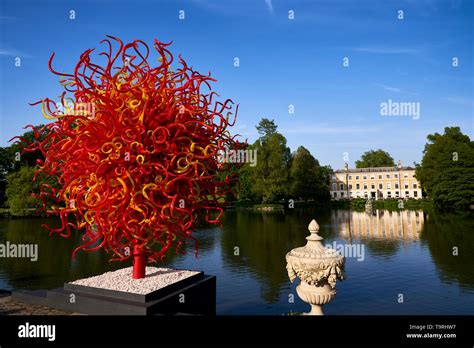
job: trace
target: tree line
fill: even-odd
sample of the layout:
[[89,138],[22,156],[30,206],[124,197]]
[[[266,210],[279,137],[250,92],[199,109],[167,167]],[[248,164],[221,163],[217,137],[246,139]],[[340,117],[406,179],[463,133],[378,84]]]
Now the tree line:
[[[9,208],[11,215],[18,216],[28,215],[37,208],[41,207],[41,202],[39,199],[32,197],[32,193],[39,193],[41,184],[45,183],[58,188],[59,184],[52,178],[41,174],[37,175],[36,181],[33,181],[35,172],[35,168],[38,159],[44,160],[44,158],[39,150],[34,152],[23,153],[20,144],[14,143],[7,147],[0,147],[0,208]],[[35,140],[33,131],[27,131],[21,136],[25,141],[29,143]],[[44,125],[35,126],[36,131],[39,131]],[[39,132],[40,139],[45,135]]]
[[[300,146],[292,153],[283,134],[279,132],[274,120],[263,118],[256,127],[260,137],[252,144],[248,144],[246,150],[256,152],[257,162],[232,167],[228,170],[240,176],[240,187],[236,198],[240,201],[269,204],[281,202],[288,199],[310,201],[323,205],[328,205],[330,201],[330,175],[332,171],[331,166],[322,166],[306,147]],[[432,200],[436,207],[447,210],[474,209],[474,145],[468,136],[462,133],[459,127],[446,127],[443,134],[428,134],[428,142],[425,146],[421,163],[416,164],[416,178],[420,181],[424,196]],[[40,176],[33,183],[34,169],[37,159],[43,159],[40,151],[21,154],[20,145],[14,144],[7,147],[0,147],[0,207],[9,208],[12,215],[26,215],[29,209],[39,208],[40,201],[30,196],[32,192],[39,192],[40,184],[45,183],[57,187],[58,183],[47,177]],[[356,163],[356,168],[395,166],[394,160],[388,152],[379,149],[365,152]],[[35,139],[31,130],[21,136],[30,142]],[[217,173],[224,176],[232,173]]]
[[292,154],[285,137],[277,131],[277,126],[273,120],[263,118],[256,127],[260,137],[252,144],[248,144],[247,150],[256,151],[257,159],[255,166],[246,163],[239,169],[240,185],[239,200],[249,200],[262,203],[270,203],[288,199],[311,201],[326,203],[330,201],[329,190],[329,181],[331,170],[330,166],[321,166],[318,160],[305,147],[301,146]]

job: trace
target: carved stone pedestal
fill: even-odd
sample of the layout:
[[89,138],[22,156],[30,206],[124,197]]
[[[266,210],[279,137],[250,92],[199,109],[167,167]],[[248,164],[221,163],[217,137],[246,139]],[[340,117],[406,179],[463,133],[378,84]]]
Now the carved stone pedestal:
[[336,291],[327,283],[322,286],[318,286],[310,285],[303,281],[297,286],[296,290],[299,297],[305,302],[311,304],[311,311],[303,314],[310,315],[323,315],[322,306],[330,302],[336,295]]

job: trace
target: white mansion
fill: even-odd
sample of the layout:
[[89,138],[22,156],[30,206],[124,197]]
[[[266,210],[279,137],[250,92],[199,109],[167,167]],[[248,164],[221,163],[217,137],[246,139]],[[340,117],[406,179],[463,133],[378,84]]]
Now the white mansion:
[[331,174],[330,189],[331,198],[336,200],[361,197],[362,198],[382,199],[389,198],[411,198],[418,199],[422,198],[421,187],[415,176],[415,168],[409,167],[402,167],[399,160],[398,165],[393,167],[377,167],[353,169],[349,169],[346,162],[345,168],[340,170],[336,170]]

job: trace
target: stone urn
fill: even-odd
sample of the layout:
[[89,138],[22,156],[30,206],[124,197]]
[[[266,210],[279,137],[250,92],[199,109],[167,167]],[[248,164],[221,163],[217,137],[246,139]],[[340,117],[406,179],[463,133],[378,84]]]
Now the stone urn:
[[373,213],[373,210],[372,199],[370,198],[369,197],[365,205],[365,209],[366,213],[371,214]]
[[323,315],[322,306],[328,303],[335,297],[336,293],[335,287],[337,279],[341,280],[345,279],[344,270],[345,259],[340,253],[333,249],[324,247],[320,241],[324,239],[318,235],[319,226],[313,218],[308,227],[310,234],[307,238],[307,244],[303,247],[295,248],[286,254],[288,276],[292,283],[298,276],[300,283],[296,289],[298,296],[305,302],[311,304],[311,311],[306,315]]

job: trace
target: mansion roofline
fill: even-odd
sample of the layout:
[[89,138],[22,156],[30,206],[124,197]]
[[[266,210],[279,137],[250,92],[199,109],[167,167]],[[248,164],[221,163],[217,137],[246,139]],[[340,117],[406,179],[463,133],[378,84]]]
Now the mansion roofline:
[[381,172],[392,171],[411,170],[415,170],[415,168],[411,167],[404,167],[395,166],[391,167],[375,167],[363,168],[343,169],[339,169],[332,171],[335,173],[354,173],[373,172]]

